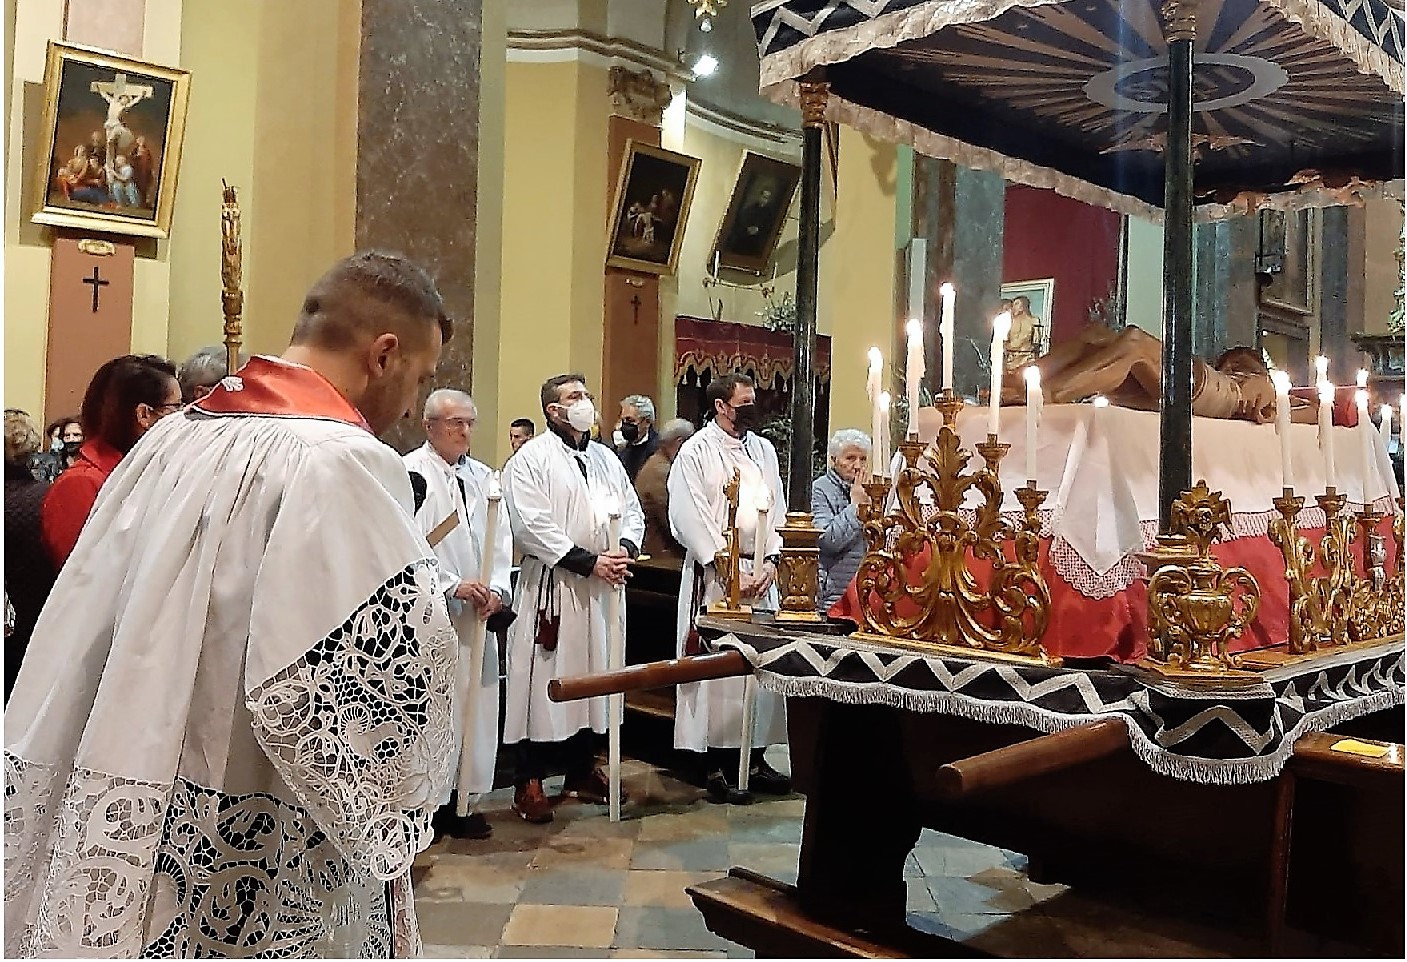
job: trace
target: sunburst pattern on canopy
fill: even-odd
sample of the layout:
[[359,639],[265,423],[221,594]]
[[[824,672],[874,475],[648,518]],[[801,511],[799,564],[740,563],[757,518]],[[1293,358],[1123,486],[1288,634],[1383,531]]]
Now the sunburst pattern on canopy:
[[[1125,211],[1149,215],[1163,204],[1163,145],[1166,139],[1167,50],[1157,0],[768,0],[752,8],[762,59],[763,88],[778,100],[793,98],[791,81],[823,65],[833,92],[832,117],[924,152]],[[1402,176],[1403,22],[1382,0],[1202,0],[1197,6],[1194,136],[1198,159],[1195,192],[1205,217],[1268,203],[1284,206],[1344,199],[1344,190],[1323,192]]]

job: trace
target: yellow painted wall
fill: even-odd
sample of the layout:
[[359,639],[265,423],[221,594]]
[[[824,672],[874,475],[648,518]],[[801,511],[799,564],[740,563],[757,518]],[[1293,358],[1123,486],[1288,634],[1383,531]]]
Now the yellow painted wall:
[[[605,68],[582,62],[508,62],[505,77],[501,324],[496,359],[499,371],[512,374],[499,380],[496,424],[484,423],[479,435],[494,434],[493,458],[504,454],[508,422],[518,417],[531,417],[541,426],[539,391],[542,381],[558,372],[578,371],[599,387],[602,365],[606,201],[607,84]],[[494,355],[476,352],[476,370],[495,361]]]
[[1394,295],[1401,283],[1396,252],[1402,236],[1403,214],[1397,202],[1388,200],[1373,200],[1366,205],[1365,213],[1364,316],[1358,326],[1353,323],[1360,319],[1350,318],[1350,329],[1373,333],[1385,333],[1394,301]]
[[502,328],[501,296],[502,290],[505,147],[504,141],[507,4],[492,2],[484,3],[481,38],[478,167],[473,342],[474,365],[472,391],[477,406],[480,426],[473,438],[474,457],[497,466],[507,456],[507,424],[513,417],[501,417],[501,384],[515,379],[502,377],[500,365],[496,361]]
[[865,391],[869,347],[878,346],[885,353],[887,370],[892,372],[897,361],[895,350],[895,241],[897,148],[842,126],[840,143],[838,190],[834,207],[834,233],[822,247],[818,304],[818,331],[831,335],[832,368],[830,425],[832,431],[843,428],[871,429],[870,404]]

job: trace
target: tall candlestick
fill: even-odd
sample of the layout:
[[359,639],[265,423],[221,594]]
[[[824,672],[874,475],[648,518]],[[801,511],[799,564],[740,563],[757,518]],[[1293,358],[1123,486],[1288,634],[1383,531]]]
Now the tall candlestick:
[[1295,486],[1292,462],[1292,448],[1289,435],[1291,422],[1289,393],[1290,387],[1290,377],[1284,370],[1275,370],[1270,373],[1276,394],[1276,430],[1279,437],[1282,472],[1282,487],[1289,489]]
[[770,521],[770,499],[763,495],[758,498],[756,505],[758,515],[755,536],[753,566],[754,578],[759,576],[765,559],[769,519]]
[[954,387],[953,380],[955,287],[950,283],[945,282],[940,288],[942,300],[942,311],[940,325],[940,331],[942,354],[942,379],[941,388],[950,389]]
[[[610,822],[619,822],[621,817],[621,780],[622,758],[621,730],[623,719],[623,694],[608,695],[608,809]],[[611,671],[623,669],[624,649],[622,603],[623,587],[608,586],[609,591],[607,609],[608,631],[608,666]],[[617,550],[620,546],[622,530],[622,518],[619,505],[611,502],[608,506],[608,550]]]
[[1043,397],[1040,381],[1040,369],[1034,366],[1030,366],[1024,369],[1026,388],[1027,411],[1026,422],[1026,446],[1025,461],[1027,479],[1034,487],[1037,479],[1036,467],[1037,430],[1042,411]]
[[1318,386],[1319,399],[1318,424],[1319,442],[1324,463],[1326,482],[1326,489],[1337,489],[1337,482],[1332,431],[1332,411],[1335,389],[1329,381],[1321,381]]
[[881,434],[873,440],[877,448],[877,462],[883,472],[888,473],[892,455],[892,442],[890,430],[890,411],[892,400],[890,392],[880,392],[879,405],[881,416]]
[[909,409],[908,435],[918,435],[917,414],[920,402],[920,385],[926,371],[923,343],[923,326],[921,320],[913,319],[908,322],[907,328],[908,342],[907,346],[906,387]]
[[883,380],[883,357],[878,347],[872,347],[869,352],[869,364],[866,387],[867,395],[871,404],[871,432],[872,444],[877,455],[880,443],[883,415],[880,402]]
[[1369,410],[1369,395],[1366,389],[1360,388],[1354,393],[1358,419],[1358,434],[1362,464],[1362,501],[1365,506],[1373,500],[1370,496],[1370,480],[1376,476],[1373,438],[1375,433],[1372,425]]
[[995,317],[993,323],[993,334],[991,352],[991,369],[989,407],[988,434],[994,436],[999,433],[1001,388],[1004,371],[1004,345],[1010,330],[1011,314],[1004,311]]

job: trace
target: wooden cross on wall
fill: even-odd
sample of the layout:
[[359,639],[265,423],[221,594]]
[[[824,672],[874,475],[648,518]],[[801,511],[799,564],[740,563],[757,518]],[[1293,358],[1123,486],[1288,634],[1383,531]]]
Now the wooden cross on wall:
[[91,313],[98,313],[99,309],[99,289],[110,284],[110,280],[100,279],[99,267],[95,265],[93,268],[91,277],[83,278],[82,283],[92,286],[92,300]]

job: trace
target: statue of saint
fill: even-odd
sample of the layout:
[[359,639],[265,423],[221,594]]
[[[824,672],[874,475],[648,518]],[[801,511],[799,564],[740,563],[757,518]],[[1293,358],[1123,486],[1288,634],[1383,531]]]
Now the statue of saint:
[[[1074,339],[1060,344],[1032,363],[1041,370],[1041,388],[1047,403],[1074,403],[1095,395],[1107,396],[1111,404],[1142,410],[1157,411],[1161,397],[1162,347],[1160,340],[1132,325],[1115,332],[1101,325],[1089,325]],[[1276,394],[1268,370],[1258,352],[1249,347],[1236,347],[1224,352],[1214,365],[1194,356],[1192,414],[1203,417],[1250,420],[1261,424],[1275,420]],[[1010,370],[1003,379],[1002,404],[1024,405],[1026,389],[1021,370]],[[1315,423],[1317,413],[1314,400],[1291,396],[1291,419],[1298,422]]]

